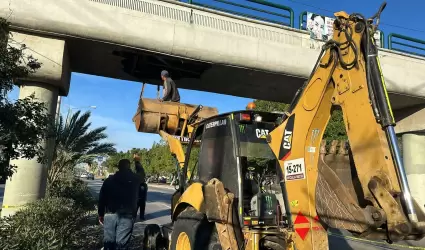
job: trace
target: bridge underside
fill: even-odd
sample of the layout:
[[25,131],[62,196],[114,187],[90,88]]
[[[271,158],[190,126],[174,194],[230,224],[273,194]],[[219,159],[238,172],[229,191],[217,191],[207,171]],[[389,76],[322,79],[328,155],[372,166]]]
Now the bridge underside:
[[[225,94],[250,98],[289,103],[297,90],[306,79],[300,77],[257,70],[248,70],[244,68],[192,60],[184,58],[142,50],[138,50],[110,44],[80,39],[67,39],[71,70],[75,72],[102,76],[125,80],[145,82],[153,84],[161,84],[159,74],[164,68],[169,71],[179,88]],[[425,99],[414,97],[409,97],[395,93],[390,93],[390,99],[394,109],[399,109],[425,103]]]

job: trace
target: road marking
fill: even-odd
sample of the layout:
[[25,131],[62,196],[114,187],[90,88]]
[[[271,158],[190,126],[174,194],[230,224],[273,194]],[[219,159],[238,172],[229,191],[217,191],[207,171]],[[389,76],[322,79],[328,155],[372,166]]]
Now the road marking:
[[152,201],[147,200],[146,203],[149,204],[154,204],[163,206],[168,208],[171,209],[171,206],[167,204],[162,202]]
[[[350,239],[354,241],[361,241],[371,243],[375,244],[373,245],[379,244],[384,246],[387,247],[397,247],[409,249],[416,249],[425,250],[425,248],[423,247],[419,247],[403,245],[392,243],[394,244],[390,244],[383,242],[376,241],[364,239],[358,238],[351,236],[347,236],[336,234],[329,232],[328,231],[328,235],[329,235],[341,238]],[[391,248],[393,249],[395,248]]]

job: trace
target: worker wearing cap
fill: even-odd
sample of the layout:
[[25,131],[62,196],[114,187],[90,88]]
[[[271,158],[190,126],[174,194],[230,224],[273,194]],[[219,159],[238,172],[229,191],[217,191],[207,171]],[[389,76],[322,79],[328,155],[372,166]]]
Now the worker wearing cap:
[[163,81],[164,90],[163,94],[163,98],[158,100],[163,101],[180,102],[180,96],[177,88],[176,85],[169,75],[168,71],[164,70],[161,73],[161,78]]

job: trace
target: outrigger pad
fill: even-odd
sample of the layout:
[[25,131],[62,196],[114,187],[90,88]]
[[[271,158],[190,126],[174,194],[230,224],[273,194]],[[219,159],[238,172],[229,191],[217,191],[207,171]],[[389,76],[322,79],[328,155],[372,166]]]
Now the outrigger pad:
[[[184,121],[190,117],[197,109],[199,105],[195,105],[172,102],[161,102],[156,99],[140,98],[137,111],[133,118],[136,128],[138,132],[151,133],[157,134],[159,130],[163,130],[172,135],[177,135],[178,132],[181,131],[184,125]],[[194,118],[195,122],[208,118],[212,116],[218,115],[218,110],[215,108],[203,106],[201,110],[196,115]]]

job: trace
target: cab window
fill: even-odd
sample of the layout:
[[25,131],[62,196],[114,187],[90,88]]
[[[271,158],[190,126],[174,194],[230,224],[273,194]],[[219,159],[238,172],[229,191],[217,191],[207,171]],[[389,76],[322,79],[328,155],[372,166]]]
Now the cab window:
[[[200,148],[199,147],[201,140],[203,128],[203,124],[202,126],[197,127],[193,140],[195,140],[189,145],[192,145],[189,152],[186,152],[190,155],[188,155],[187,170],[189,175],[188,182],[197,181],[199,178],[198,170],[199,156]],[[188,145],[186,149],[187,150],[189,150]]]

